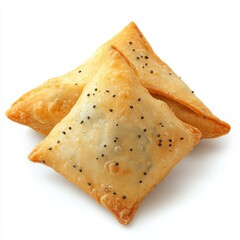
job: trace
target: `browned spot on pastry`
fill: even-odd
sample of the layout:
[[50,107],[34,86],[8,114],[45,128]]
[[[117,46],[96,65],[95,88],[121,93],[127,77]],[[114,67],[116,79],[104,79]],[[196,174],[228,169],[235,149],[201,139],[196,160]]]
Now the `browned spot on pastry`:
[[120,167],[119,163],[115,163],[114,161],[109,161],[105,163],[104,168],[112,175],[120,174],[122,171],[121,167]]

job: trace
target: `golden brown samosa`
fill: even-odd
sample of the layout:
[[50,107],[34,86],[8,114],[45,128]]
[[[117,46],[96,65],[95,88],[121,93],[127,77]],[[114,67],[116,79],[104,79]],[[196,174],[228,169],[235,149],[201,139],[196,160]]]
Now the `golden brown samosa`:
[[116,49],[110,48],[106,53],[104,60],[97,72],[86,86],[77,102],[65,118],[58,123],[49,134],[32,152],[29,157],[32,161],[42,163],[52,168],[86,192],[102,205],[114,214],[121,224],[127,224],[131,221],[142,200],[167,174],[182,158],[188,154],[201,138],[201,134],[199,130],[179,120],[164,102],[153,98],[146,89],[142,86],[134,68]]

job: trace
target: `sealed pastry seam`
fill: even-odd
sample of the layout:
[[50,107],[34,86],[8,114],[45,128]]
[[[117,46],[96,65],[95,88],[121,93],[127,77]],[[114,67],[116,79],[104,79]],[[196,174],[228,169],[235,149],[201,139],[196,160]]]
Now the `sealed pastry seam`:
[[[147,57],[146,61],[148,65],[146,66],[144,64],[138,68],[139,73],[139,77],[141,78],[142,85],[148,89],[150,93],[161,99],[168,100],[167,103],[175,101],[175,108],[177,111],[172,112],[177,113],[177,117],[182,120],[194,126],[199,128],[202,132],[204,138],[208,138],[217,137],[226,134],[230,131],[230,125],[214,116],[211,112],[185,83],[174,73],[172,69],[157,56],[142,33],[138,28],[135,23],[130,23],[122,32],[127,31],[129,34],[125,33],[131,40],[130,44],[134,50],[134,42],[141,42],[149,55],[144,56]],[[152,70],[151,76],[160,72],[162,73],[157,77],[157,81],[155,83],[155,79],[150,77],[151,81],[146,81],[146,76],[144,73],[145,69],[150,66],[148,62],[152,57],[159,67],[156,72]],[[143,54],[133,59],[127,50],[126,50],[128,58],[136,62],[136,60],[140,61],[144,59]],[[194,118],[183,118],[186,113],[190,114],[191,116],[195,115]],[[118,39],[119,35],[121,35],[121,32],[114,38]],[[141,47],[137,46],[136,48],[138,52]],[[136,67],[139,64],[135,63]],[[171,108],[172,104],[170,104],[170,109]],[[115,43],[118,45],[121,43]],[[124,48],[123,44],[121,47]],[[114,41],[113,39],[109,41]],[[137,51],[135,49],[134,53]]]

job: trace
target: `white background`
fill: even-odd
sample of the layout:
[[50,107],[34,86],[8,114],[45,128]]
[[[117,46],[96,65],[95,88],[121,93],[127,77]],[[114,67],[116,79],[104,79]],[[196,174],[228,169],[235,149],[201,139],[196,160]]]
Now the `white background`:
[[[0,240],[31,239],[92,239],[152,239],[232,239],[240,239],[240,156],[239,152],[240,146],[240,95],[239,91],[240,47],[240,8],[236,1],[196,1],[112,0],[86,1],[68,0],[43,0],[39,1],[29,0],[1,0],[0,13],[0,137]],[[6,118],[4,112],[21,95],[49,78],[64,74],[79,65],[93,53],[95,49],[125,27],[131,21],[135,21],[150,43],[155,51],[195,92],[216,115],[232,125],[231,133],[221,138],[202,141],[153,191],[144,201],[131,224],[127,226],[120,225],[111,214],[93,200],[86,194],[49,168],[29,161],[26,156],[43,137],[28,128],[15,123]]]

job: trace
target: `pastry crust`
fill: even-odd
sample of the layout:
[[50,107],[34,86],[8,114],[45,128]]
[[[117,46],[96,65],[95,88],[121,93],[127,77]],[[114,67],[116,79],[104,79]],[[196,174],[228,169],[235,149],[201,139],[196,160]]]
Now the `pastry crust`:
[[61,121],[69,112],[80,96],[84,86],[94,75],[97,71],[104,57],[103,56],[106,50],[102,48],[97,50],[86,62],[70,72],[62,76],[54,78],[48,80],[38,87],[28,92],[22,96],[16,101],[13,104],[6,112],[7,117],[16,122],[30,127],[43,135],[47,135],[57,123]]
[[[165,102],[173,112],[176,116],[184,122],[192,125],[197,127],[201,132],[205,139],[206,138],[213,138],[221,136],[225,134],[230,131],[229,125],[219,119],[215,118],[209,118],[204,115],[201,115],[196,113],[190,109],[169,98],[159,95],[155,95],[153,94],[152,96]],[[218,122],[218,124],[216,124],[216,119]]]
[[199,130],[179,120],[164,102],[154,99],[141,84],[131,64],[115,49],[110,48],[101,66],[91,82],[86,85],[78,101],[69,113],[32,152],[28,157],[35,162],[39,162],[51,167],[89,194],[98,202],[114,214],[121,224],[127,224],[132,220],[141,202],[154,186],[160,182],[172,168],[176,164],[198,143],[201,137]]
[[[110,45],[114,45],[134,66],[141,80],[141,84],[152,94],[159,96],[156,98],[165,99],[167,103],[174,103],[175,112],[180,119],[198,128],[202,131],[202,137],[207,138],[218,137],[227,133],[230,131],[230,125],[222,121],[212,114],[210,110],[204,105],[184,82],[173,72],[171,68],[158,57],[154,52],[146,39],[133,21],[112,39],[100,47],[85,63],[66,75],[47,81],[41,86],[33,90],[26,94],[13,104],[11,108],[7,111],[7,116],[11,119],[22,124],[29,126],[41,133],[48,134],[54,125],[62,119],[70,110],[80,95],[85,84],[90,81],[102,63],[103,56]],[[56,102],[56,110],[49,111],[49,106],[52,102]],[[59,87],[50,87],[56,83]],[[64,92],[62,91],[65,87],[69,89]],[[58,111],[64,106],[64,111]],[[46,98],[49,94],[52,98]],[[43,107],[38,108],[39,104]],[[212,125],[209,127],[209,122]],[[37,106],[36,110],[34,106]]]

